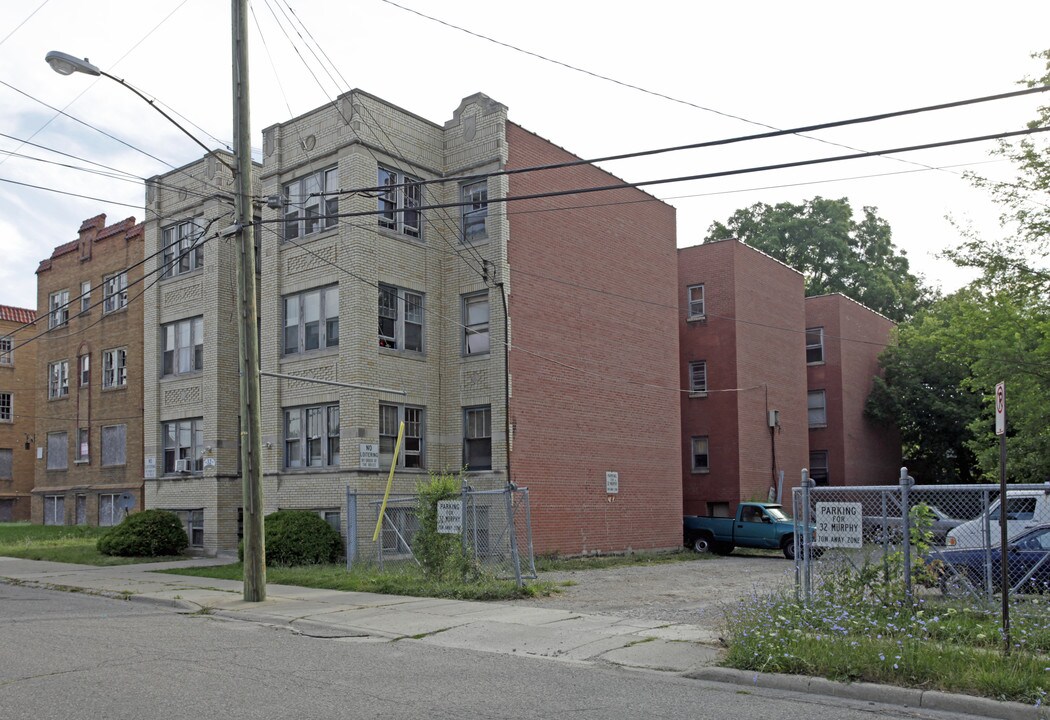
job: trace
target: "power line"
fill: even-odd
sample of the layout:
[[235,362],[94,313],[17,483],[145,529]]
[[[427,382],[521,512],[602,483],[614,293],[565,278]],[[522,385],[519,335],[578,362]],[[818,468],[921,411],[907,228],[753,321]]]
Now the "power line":
[[13,35],[20,29],[46,5],[51,0],[43,0],[35,9],[2,39],[0,39],[0,45],[2,45]]

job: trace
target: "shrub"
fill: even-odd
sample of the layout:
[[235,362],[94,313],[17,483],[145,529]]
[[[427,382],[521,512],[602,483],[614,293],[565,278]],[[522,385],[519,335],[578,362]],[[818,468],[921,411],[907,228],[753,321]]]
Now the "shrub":
[[439,534],[437,524],[437,507],[440,500],[461,499],[462,481],[460,477],[445,473],[440,475],[432,474],[429,480],[421,483],[417,486],[418,500],[417,510],[418,530],[412,543],[414,556],[421,566],[425,577],[435,580],[458,579],[467,580],[469,575],[477,575],[462,547],[461,535]]
[[[342,546],[340,534],[316,513],[304,510],[280,510],[265,517],[265,546],[267,563],[276,566],[288,566],[330,563],[335,562],[341,554]],[[243,560],[243,545],[241,555]]]
[[188,545],[188,538],[177,515],[169,511],[151,509],[129,515],[119,524],[108,531],[97,540],[96,547],[100,553],[115,556],[132,556],[151,557],[181,554]]

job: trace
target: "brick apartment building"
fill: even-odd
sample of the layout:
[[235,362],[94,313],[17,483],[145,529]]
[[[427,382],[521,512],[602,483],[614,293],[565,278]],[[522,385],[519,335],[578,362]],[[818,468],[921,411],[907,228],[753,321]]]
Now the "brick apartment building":
[[897,431],[873,423],[864,416],[864,407],[872,386],[872,379],[880,373],[878,355],[891,340],[895,323],[841,293],[805,298],[809,426],[809,466],[811,475],[818,484],[843,485],[886,485],[898,482],[901,463],[901,446]]
[[[668,281],[676,270],[674,209],[637,190],[622,190],[592,204],[568,196],[498,204],[495,199],[619,182],[591,165],[511,176],[485,173],[577,159],[566,151],[508,121],[506,107],[481,94],[465,98],[445,125],[435,124],[356,89],[314,111],[264,130],[260,191],[260,357],[262,372],[304,379],[263,377],[263,466],[266,509],[312,509],[345,529],[347,487],[363,494],[382,492],[399,422],[405,421],[406,439],[396,467],[395,492],[412,492],[429,471],[460,471],[474,488],[501,487],[511,480],[530,489],[535,550],[572,553],[679,546],[682,502],[675,290]],[[241,499],[237,463],[237,355],[232,293],[235,258],[226,240],[209,238],[196,256],[146,294],[146,505],[178,510],[191,530],[191,544],[206,554],[236,549]],[[230,223],[229,176],[207,159],[149,182],[146,209],[161,218],[146,227],[147,255]],[[607,493],[607,472],[618,472],[618,490]],[[323,385],[309,380],[346,383],[357,387]]]
[[142,508],[142,343],[142,304],[133,300],[141,290],[144,228],[131,217],[107,227],[105,214],[83,221],[77,239],[56,248],[38,267],[38,340],[34,381],[36,409],[36,460],[31,516],[34,523],[112,525],[122,520],[126,506],[130,511]]
[[31,340],[38,330],[34,310],[0,305],[0,522],[26,521],[30,519],[30,499],[34,481],[33,451],[35,427],[35,413],[36,343]]

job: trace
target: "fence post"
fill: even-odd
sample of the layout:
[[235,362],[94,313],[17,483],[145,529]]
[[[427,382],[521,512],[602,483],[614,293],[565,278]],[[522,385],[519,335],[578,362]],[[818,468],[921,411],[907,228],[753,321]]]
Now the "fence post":
[[[461,481],[461,551],[465,557],[468,549],[467,536],[468,532],[476,532],[476,518],[472,519],[474,521],[467,523],[471,519],[468,514],[468,485],[465,481]],[[477,561],[476,552],[476,539],[475,537],[473,551],[475,556],[473,560]],[[468,529],[468,523],[470,528],[475,528],[474,530]]]
[[514,521],[513,492],[512,487],[508,485],[504,491],[507,516],[509,524],[509,541],[516,582],[517,587],[521,588],[523,584],[520,565],[520,560],[517,546],[515,522]]
[[889,588],[889,565],[888,561],[889,549],[889,533],[888,510],[887,491],[880,491],[881,501],[882,519],[881,523],[882,531],[882,552],[884,587]]
[[907,467],[901,467],[900,472],[902,527],[902,548],[904,555],[904,571],[905,597],[908,607],[912,606],[911,549],[910,526],[910,507],[909,490],[914,481],[908,473]]
[[808,469],[803,468],[801,472],[802,476],[801,483],[802,488],[803,520],[801,532],[796,534],[794,540],[796,544],[796,559],[798,555],[797,549],[802,548],[802,572],[804,601],[808,603],[811,599],[811,545],[810,538],[811,512],[810,508],[811,490],[816,483],[809,476]]
[[346,497],[347,516],[346,525],[347,538],[346,541],[346,566],[347,572],[352,571],[353,561],[356,557],[358,548],[357,533],[357,499],[356,492],[352,490],[348,487]]
[[[985,555],[985,567],[983,587],[986,600],[991,600],[993,596],[993,578],[991,554],[990,505],[990,494],[986,488],[982,494],[982,524],[983,544]],[[1000,498],[1000,505],[999,509],[1000,515],[1006,511],[1005,504],[1005,498]]]

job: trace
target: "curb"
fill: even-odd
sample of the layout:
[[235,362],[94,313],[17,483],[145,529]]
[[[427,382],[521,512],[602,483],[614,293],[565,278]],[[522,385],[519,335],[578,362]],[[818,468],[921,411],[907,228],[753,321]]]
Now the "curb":
[[1015,702],[1001,701],[975,696],[931,690],[923,690],[861,682],[849,683],[833,681],[818,677],[754,672],[720,667],[710,667],[686,673],[685,677],[713,682],[787,691],[808,693],[840,698],[986,717],[1001,720],[1044,720],[1048,719],[1047,709]]

